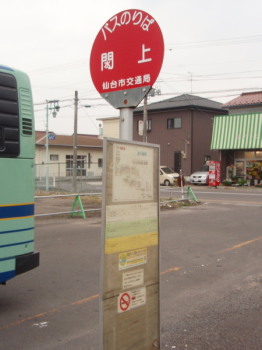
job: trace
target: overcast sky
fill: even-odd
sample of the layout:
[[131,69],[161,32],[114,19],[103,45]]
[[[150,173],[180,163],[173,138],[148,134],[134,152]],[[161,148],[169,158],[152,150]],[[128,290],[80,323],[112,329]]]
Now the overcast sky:
[[[262,30],[261,22],[262,4],[261,0],[222,0],[218,1],[202,0],[97,0],[93,1],[81,0],[22,0],[11,0],[6,2],[1,11],[1,56],[0,64],[23,70],[28,73],[32,85],[35,108],[36,130],[45,130],[45,101],[59,99],[62,107],[56,119],[49,117],[49,129],[57,133],[73,134],[73,105],[74,93],[77,89],[79,96],[79,133],[98,134],[97,118],[119,116],[119,111],[107,104],[96,91],[91,80],[89,69],[89,61],[92,45],[97,34],[106,21],[119,12],[129,9],[140,9],[152,15],[158,23],[162,31],[165,44],[164,62],[155,87],[161,90],[161,96],[150,99],[149,103],[188,93],[225,103],[243,92],[262,90]],[[92,105],[87,109],[83,105]]]

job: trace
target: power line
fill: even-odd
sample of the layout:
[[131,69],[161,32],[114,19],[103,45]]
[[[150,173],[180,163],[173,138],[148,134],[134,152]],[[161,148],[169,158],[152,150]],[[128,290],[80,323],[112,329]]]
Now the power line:
[[247,36],[241,37],[237,37],[221,39],[209,40],[194,42],[184,42],[178,43],[171,45],[167,45],[166,51],[167,50],[171,51],[174,49],[190,49],[206,47],[217,46],[233,45],[242,44],[249,44],[258,42],[262,41],[262,35],[257,35]]
[[74,69],[77,67],[84,66],[82,65],[87,65],[87,61],[85,60],[78,60],[80,61],[75,61],[62,64],[55,65],[41,68],[35,69],[31,71],[29,69],[28,73],[31,75],[40,74],[45,74],[49,72],[52,73],[53,70],[58,71],[59,71],[67,69]]

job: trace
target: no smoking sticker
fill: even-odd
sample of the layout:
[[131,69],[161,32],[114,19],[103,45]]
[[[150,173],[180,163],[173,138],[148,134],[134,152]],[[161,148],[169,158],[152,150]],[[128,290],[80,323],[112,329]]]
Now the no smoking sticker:
[[120,313],[129,310],[131,306],[131,297],[130,292],[126,292],[119,295],[118,300],[118,312]]
[[147,288],[143,287],[134,290],[125,292],[120,294],[118,297],[118,306],[117,304],[118,313],[120,313],[142,306],[146,304],[146,289]]

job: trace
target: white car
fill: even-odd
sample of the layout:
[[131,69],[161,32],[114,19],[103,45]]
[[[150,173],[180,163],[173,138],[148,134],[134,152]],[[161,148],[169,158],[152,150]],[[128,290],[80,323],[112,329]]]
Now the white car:
[[208,165],[204,165],[203,167],[196,172],[192,173],[190,177],[190,183],[193,184],[202,184],[206,185],[208,184],[209,176],[209,167]]
[[179,176],[179,174],[175,172],[170,168],[166,166],[160,166],[160,185],[170,186],[175,184]]

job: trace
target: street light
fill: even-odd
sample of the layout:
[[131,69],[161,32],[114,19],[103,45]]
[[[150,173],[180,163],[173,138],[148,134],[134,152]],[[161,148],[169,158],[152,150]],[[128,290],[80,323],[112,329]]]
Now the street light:
[[52,100],[50,101],[46,100],[46,143],[46,190],[48,193],[49,189],[49,147],[49,143],[48,136],[49,132],[48,127],[48,122],[49,112],[52,111],[52,114],[53,118],[56,118],[56,116],[60,109],[59,102],[58,100]]

